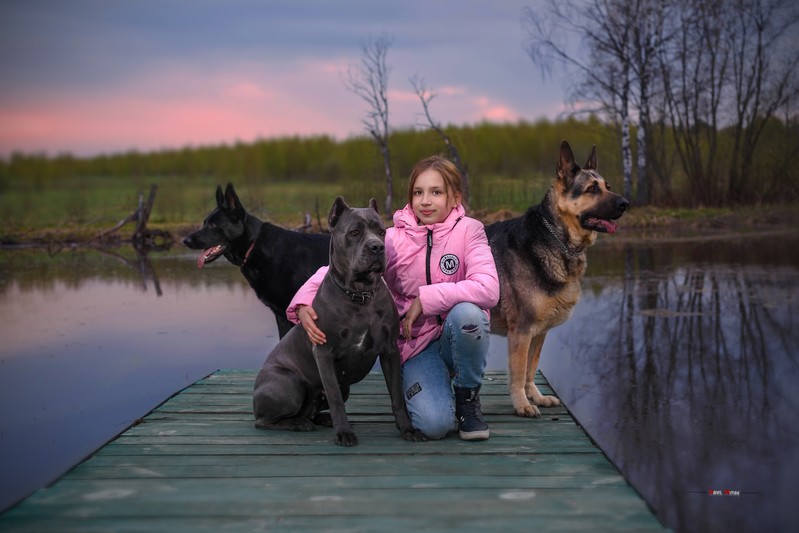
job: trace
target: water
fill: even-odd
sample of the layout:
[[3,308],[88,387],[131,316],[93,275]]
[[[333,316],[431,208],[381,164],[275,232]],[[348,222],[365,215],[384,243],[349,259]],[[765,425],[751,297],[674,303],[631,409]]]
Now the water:
[[[581,424],[642,495],[663,522],[677,531],[788,530],[799,524],[790,486],[799,473],[799,437],[795,422],[799,396],[795,384],[799,375],[799,235],[653,244],[605,238],[589,252],[589,267],[581,300],[569,322],[551,332],[542,350],[542,370]],[[195,254],[181,249],[140,258],[127,249],[108,254],[93,250],[0,251],[0,510],[54,479],[174,393],[219,368],[258,368],[277,339],[273,317],[254,295],[236,269],[223,259],[198,272]],[[506,370],[506,339],[493,336],[488,368]]]
[[799,519],[792,484],[799,474],[799,430],[796,425],[799,393],[799,240],[795,237],[785,240],[756,240],[694,243],[675,245],[620,247],[604,250],[588,259],[593,275],[586,279],[583,298],[570,321],[553,332],[546,342],[541,369],[578,420],[655,511],[662,522],[677,531],[798,531]]

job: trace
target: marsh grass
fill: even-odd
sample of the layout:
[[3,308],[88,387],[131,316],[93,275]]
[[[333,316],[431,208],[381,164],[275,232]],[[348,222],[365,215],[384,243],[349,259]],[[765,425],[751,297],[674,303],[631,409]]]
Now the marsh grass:
[[[208,177],[151,176],[132,179],[111,177],[80,177],[33,182],[18,180],[9,180],[0,196],[0,239],[18,241],[26,236],[66,233],[87,237],[113,226],[136,209],[140,193],[146,198],[153,183],[158,189],[150,221],[150,227],[164,229],[200,226],[204,218],[216,204],[215,193],[217,185],[225,186],[226,181]],[[370,197],[375,197],[382,211],[386,186],[377,180],[340,183],[322,183],[299,180],[274,182],[244,180],[233,184],[245,208],[259,218],[287,227],[298,227],[303,224],[307,212],[311,215],[314,226],[326,227],[327,214],[336,196],[342,195],[353,207],[366,205]],[[471,209],[483,211],[508,210],[520,212],[540,200],[549,184],[549,178],[539,175],[514,178],[502,176],[487,176],[471,178]],[[394,210],[404,205],[406,194],[404,179],[399,179],[394,188]]]

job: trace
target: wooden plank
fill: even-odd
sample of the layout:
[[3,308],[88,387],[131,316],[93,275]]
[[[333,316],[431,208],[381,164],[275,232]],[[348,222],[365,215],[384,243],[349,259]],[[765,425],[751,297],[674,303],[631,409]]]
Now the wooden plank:
[[[334,520],[325,515],[315,516],[279,516],[271,517],[225,516],[179,517],[136,516],[135,520],[99,517],[88,520],[81,518],[56,518],[42,517],[5,521],[5,533],[102,533],[117,532],[142,533],[187,531],[194,533],[203,533],[267,531],[271,533],[323,531],[366,531],[374,533],[395,533],[399,531],[416,531],[421,527],[425,531],[478,531],[482,532],[505,531],[533,531],[537,532],[558,531],[562,532],[605,531],[644,533],[664,530],[659,525],[651,523],[651,515],[626,515],[623,521],[609,521],[604,516],[580,515],[552,516],[554,515],[506,517],[499,520],[493,515],[482,516],[460,515],[454,512],[449,516],[424,517],[422,521],[417,514],[409,511],[400,516],[336,516]],[[498,523],[503,529],[496,529]]]
[[[351,530],[385,531],[431,529],[439,531],[586,530],[654,531],[663,529],[642,500],[570,416],[566,407],[546,409],[541,419],[522,419],[512,415],[505,374],[489,374],[481,394],[492,437],[486,442],[465,442],[456,438],[413,444],[401,439],[394,424],[382,376],[372,375],[354,387],[346,406],[361,444],[353,448],[335,447],[331,428],[304,433],[263,431],[253,428],[251,397],[254,371],[223,370],[212,374],[173,397],[55,483],[0,516],[0,531],[205,531],[266,529],[270,531]],[[536,376],[540,389],[551,391],[542,376]]]

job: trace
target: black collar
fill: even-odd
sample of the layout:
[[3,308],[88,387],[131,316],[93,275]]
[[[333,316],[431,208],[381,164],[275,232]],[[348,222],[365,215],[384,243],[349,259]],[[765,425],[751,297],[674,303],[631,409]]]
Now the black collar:
[[351,291],[339,284],[335,277],[331,274],[329,277],[334,286],[350,298],[354,302],[356,302],[362,305],[371,299],[375,293],[375,290],[369,291]]

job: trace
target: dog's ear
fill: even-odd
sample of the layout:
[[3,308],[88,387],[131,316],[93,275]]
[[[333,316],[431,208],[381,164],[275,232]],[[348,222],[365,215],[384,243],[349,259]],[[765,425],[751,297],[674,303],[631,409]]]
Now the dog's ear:
[[349,209],[349,207],[341,196],[338,196],[335,200],[332,206],[328,216],[328,220],[329,228],[332,230],[340,219],[341,215],[345,210]]
[[561,145],[559,158],[556,170],[556,174],[558,179],[563,182],[564,188],[570,188],[574,177],[580,170],[580,167],[576,164],[572,150],[569,144],[564,140]]
[[377,202],[375,198],[371,198],[369,202],[369,207],[379,214],[379,211]]
[[217,207],[223,207],[224,201],[224,194],[221,185],[218,185],[217,189],[216,190],[216,197]]
[[243,211],[243,207],[233,187],[232,183],[228,183],[225,191],[224,198],[224,203],[227,208],[231,210],[238,211]]
[[586,163],[583,168],[586,170],[592,170],[597,171],[597,160],[596,145],[594,144],[591,152]]

